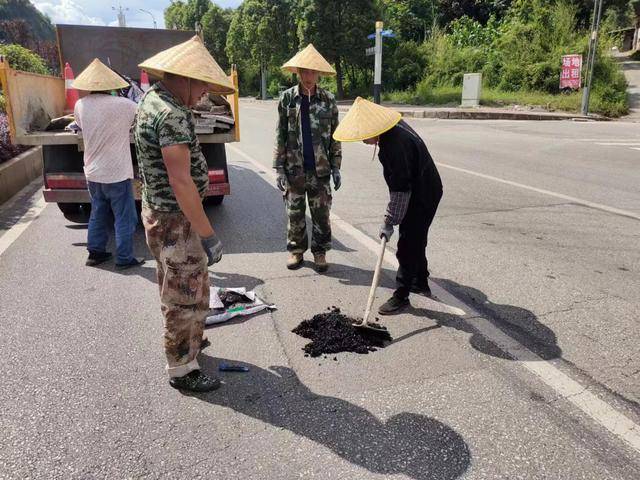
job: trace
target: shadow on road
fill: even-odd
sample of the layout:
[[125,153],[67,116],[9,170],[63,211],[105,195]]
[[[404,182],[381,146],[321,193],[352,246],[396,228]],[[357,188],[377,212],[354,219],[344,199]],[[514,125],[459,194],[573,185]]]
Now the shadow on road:
[[[232,195],[224,200],[223,205],[206,207],[206,211],[225,247],[225,253],[269,253],[286,251],[286,217],[285,208],[281,193],[270,185],[267,181],[251,169],[234,164],[228,166],[232,191]],[[332,247],[336,250],[345,252],[353,251],[334,239]],[[311,222],[307,217],[307,225],[310,241],[311,229]]]
[[[435,279],[437,283],[465,303],[471,305],[498,328],[538,355],[544,360],[551,360],[562,356],[562,351],[557,342],[556,334],[548,327],[538,320],[537,316],[532,312],[521,307],[505,304],[499,304],[491,302],[484,293],[472,287],[459,284],[451,280],[443,279]],[[473,319],[465,320],[458,316],[442,312],[426,309],[412,307],[406,312],[418,316],[427,317],[436,321],[438,325],[418,330],[395,340],[396,343],[416,334],[440,327],[448,327],[471,334],[470,343],[475,350],[494,357],[511,360],[513,358],[479,333],[472,327]]]
[[461,477],[469,468],[471,461],[471,452],[463,437],[447,425],[428,416],[407,412],[396,414],[384,422],[363,408],[336,397],[318,395],[301,383],[294,371],[284,366],[273,366],[266,370],[251,364],[209,357],[203,354],[199,359],[204,371],[214,371],[220,361],[249,366],[250,372],[246,374],[229,374],[224,377],[225,385],[214,393],[196,396],[206,402],[228,408],[271,425],[277,428],[286,430],[320,444],[351,463],[364,468],[373,473],[387,475],[403,474],[417,480],[453,480]]

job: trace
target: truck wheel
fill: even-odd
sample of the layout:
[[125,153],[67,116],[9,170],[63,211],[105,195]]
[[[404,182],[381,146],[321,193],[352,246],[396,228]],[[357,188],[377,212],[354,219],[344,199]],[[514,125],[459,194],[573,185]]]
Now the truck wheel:
[[224,195],[215,195],[217,196],[212,196],[206,197],[205,202],[205,204],[215,206],[217,206],[222,204],[225,197]]
[[57,205],[61,212],[66,215],[69,214],[78,214],[80,211],[81,204],[75,203],[57,203]]

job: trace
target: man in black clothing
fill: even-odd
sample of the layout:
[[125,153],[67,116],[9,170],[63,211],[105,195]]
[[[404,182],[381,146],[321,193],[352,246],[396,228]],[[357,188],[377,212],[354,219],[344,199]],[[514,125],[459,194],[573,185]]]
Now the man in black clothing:
[[393,234],[395,225],[399,225],[399,238],[397,248],[399,267],[396,278],[397,288],[392,297],[380,307],[379,314],[384,315],[396,313],[409,305],[409,293],[416,293],[430,296],[431,292],[428,283],[429,272],[426,251],[429,229],[443,193],[442,184],[437,168],[425,144],[418,134],[400,118],[400,113],[358,98],[336,131],[333,137],[340,142],[361,140],[365,143],[379,146],[379,159],[383,167],[383,174],[390,192],[390,199],[380,231],[380,238],[385,237],[388,241]]

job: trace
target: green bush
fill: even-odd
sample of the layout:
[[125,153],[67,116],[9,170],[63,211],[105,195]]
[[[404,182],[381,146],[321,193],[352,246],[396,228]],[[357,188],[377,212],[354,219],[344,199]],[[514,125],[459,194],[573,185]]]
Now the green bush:
[[[514,2],[508,14],[499,22],[491,18],[485,26],[465,16],[449,24],[450,33],[437,31],[420,47],[425,55],[424,73],[419,81],[408,87],[392,85],[395,90],[406,89],[406,92],[395,91],[386,96],[389,100],[404,103],[437,104],[456,103],[460,101],[460,89],[464,73],[482,72],[484,88],[483,104],[531,104],[553,109],[579,110],[581,93],[560,95],[559,86],[562,55],[576,53],[587,57],[589,33],[578,25],[576,5],[566,0],[522,0]],[[617,39],[603,33],[596,56],[591,111],[613,116],[622,115],[628,111],[627,86],[617,62],[607,54]],[[408,43],[407,49],[417,50]]]
[[0,96],[0,113],[5,113],[6,111],[6,102],[4,97],[1,93]]
[[38,55],[31,51],[19,45],[11,44],[7,45],[0,45],[0,54],[6,57],[11,68],[18,70],[46,75],[50,73],[45,61]]

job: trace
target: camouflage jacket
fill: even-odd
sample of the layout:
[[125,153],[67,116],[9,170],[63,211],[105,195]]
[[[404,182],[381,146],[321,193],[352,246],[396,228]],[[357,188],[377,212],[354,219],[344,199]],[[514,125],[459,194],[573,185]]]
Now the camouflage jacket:
[[[278,120],[273,164],[274,168],[283,168],[289,177],[295,177],[304,176],[304,165],[301,120],[301,95],[298,85],[283,92],[280,98],[278,106]],[[311,98],[309,110],[317,177],[327,177],[333,168],[340,168],[342,155],[340,143],[335,141],[332,136],[339,122],[337,105],[333,94],[317,86],[316,93]]]
[[163,159],[161,149],[168,146],[180,144],[188,144],[191,155],[191,175],[202,198],[204,197],[208,188],[208,167],[195,132],[195,124],[192,112],[162,86],[159,82],[145,94],[138,107],[134,124],[134,134],[137,158],[142,184],[142,202],[153,210],[168,212],[181,211],[169,181],[169,177]]

